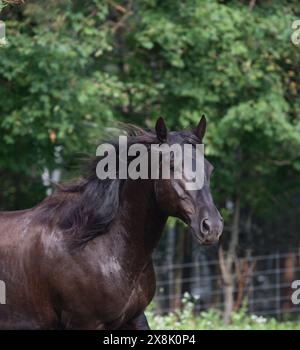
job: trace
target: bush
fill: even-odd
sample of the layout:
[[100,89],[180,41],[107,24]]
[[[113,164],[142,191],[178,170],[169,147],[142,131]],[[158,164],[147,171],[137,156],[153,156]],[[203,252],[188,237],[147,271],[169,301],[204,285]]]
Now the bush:
[[163,316],[154,314],[154,305],[152,304],[146,314],[151,329],[158,330],[227,330],[300,330],[300,319],[297,321],[289,321],[281,322],[274,318],[266,318],[262,316],[252,315],[247,314],[246,309],[246,305],[238,312],[233,313],[232,317],[232,321],[230,325],[225,325],[222,319],[222,314],[220,310],[211,309],[197,314],[194,311],[194,305],[188,296],[185,296],[183,300],[183,305],[182,310],[175,311]]

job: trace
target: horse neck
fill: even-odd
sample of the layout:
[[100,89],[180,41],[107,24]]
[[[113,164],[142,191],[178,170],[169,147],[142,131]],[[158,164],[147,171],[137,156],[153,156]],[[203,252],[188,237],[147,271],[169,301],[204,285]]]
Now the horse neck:
[[152,253],[159,241],[167,219],[167,216],[158,207],[155,196],[153,180],[139,180],[137,181],[127,180],[122,190],[118,224],[122,226],[122,231],[130,243],[131,250],[136,254],[148,258]]

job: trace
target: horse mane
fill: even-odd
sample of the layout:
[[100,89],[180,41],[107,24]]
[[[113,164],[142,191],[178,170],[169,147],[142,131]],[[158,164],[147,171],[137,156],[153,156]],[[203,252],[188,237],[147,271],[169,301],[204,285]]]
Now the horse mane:
[[[126,180],[114,179],[108,179],[100,180],[96,174],[96,166],[102,157],[93,157],[88,163],[86,174],[81,180],[65,185],[59,186],[56,192],[45,199],[41,204],[37,206],[37,218],[42,222],[57,227],[63,231],[68,242],[74,247],[84,246],[87,242],[108,231],[118,212],[120,204],[120,196],[123,185]],[[135,126],[126,124],[123,128],[128,137],[128,147],[135,143],[141,143],[147,146],[159,142],[154,133]],[[119,150],[118,143],[114,141],[112,142],[106,142],[115,146],[117,157]]]
[[[116,216],[119,210],[120,204],[120,197],[123,186],[126,180],[116,179],[99,179],[96,174],[96,167],[102,157],[94,157],[89,160],[86,174],[81,180],[65,185],[59,186],[56,192],[48,197],[41,203],[37,207],[36,217],[40,222],[48,224],[53,228],[57,227],[63,231],[66,238],[72,247],[84,246],[87,242],[108,231]],[[135,143],[143,144],[149,149],[151,145],[160,143],[155,133],[130,124],[123,124],[119,134],[126,132],[128,148]],[[182,131],[180,134],[183,142],[194,144],[200,143],[193,133]],[[111,144],[115,147],[117,158],[119,153],[119,143],[115,141],[108,142],[104,142]]]

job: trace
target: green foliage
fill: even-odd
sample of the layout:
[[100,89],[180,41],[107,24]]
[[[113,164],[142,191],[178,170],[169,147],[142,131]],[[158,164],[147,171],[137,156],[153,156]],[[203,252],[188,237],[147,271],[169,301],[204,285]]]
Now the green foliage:
[[[257,2],[253,9],[239,1],[168,0],[114,1],[32,0],[21,6],[11,6],[4,9],[2,16],[7,26],[8,45],[0,50],[0,178],[7,188],[2,195],[1,206],[7,208],[27,207],[42,198],[45,190],[39,185],[41,173],[44,167],[52,168],[56,166],[53,155],[56,145],[63,148],[64,169],[75,162],[75,155],[79,153],[94,154],[96,141],[106,126],[117,120],[152,126],[157,115],[163,115],[171,128],[193,127],[203,112],[207,114],[209,123],[206,139],[206,153],[217,169],[213,181],[217,202],[229,224],[233,214],[224,204],[241,194],[242,208],[271,221],[292,204],[279,201],[285,193],[290,198],[296,195],[295,189],[299,188],[300,150],[299,49],[291,43],[291,25],[300,9],[298,1]],[[24,183],[32,184],[27,191]]]
[[155,314],[153,304],[146,313],[150,327],[155,330],[224,330],[300,330],[300,321],[287,321],[283,322],[279,321],[274,318],[267,318],[260,316],[246,314],[246,307],[237,312],[232,313],[232,321],[230,325],[225,325],[220,310],[211,309],[198,314],[194,312],[194,305],[188,295],[186,295],[183,300],[183,305],[182,309],[163,316],[157,315]]
[[[1,101],[0,106],[0,167],[7,170],[3,175],[4,178],[16,176],[20,176],[20,182],[29,182],[42,174],[43,167],[54,168],[54,150],[56,146],[62,146],[65,163],[78,152],[94,151],[90,144],[101,133],[101,129],[114,119],[113,105],[125,103],[126,97],[122,92],[122,84],[115,75],[96,68],[103,53],[112,50],[109,41],[109,32],[105,26],[99,30],[107,11],[102,2],[94,1],[89,11],[96,11],[96,16],[90,17],[72,1],[57,2],[52,0],[46,3],[39,1],[32,1],[22,9],[24,19],[18,22],[13,14],[11,19],[6,21],[8,32],[8,45],[1,51],[0,74],[1,83],[0,88]],[[17,195],[25,195],[23,206],[26,206],[31,199],[35,202],[38,198],[25,190]],[[5,192],[6,206],[10,207],[11,193]],[[31,198],[26,201],[26,195]]]

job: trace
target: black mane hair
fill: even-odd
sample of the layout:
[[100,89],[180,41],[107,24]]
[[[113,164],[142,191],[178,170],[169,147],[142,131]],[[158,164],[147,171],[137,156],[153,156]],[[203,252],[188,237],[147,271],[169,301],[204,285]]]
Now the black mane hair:
[[[82,246],[89,241],[106,232],[116,216],[118,212],[120,201],[120,192],[125,180],[115,179],[108,179],[100,180],[96,174],[96,166],[102,157],[93,157],[88,163],[86,174],[82,179],[74,183],[63,185],[58,187],[56,192],[44,200],[38,207],[37,217],[40,221],[57,227],[65,232],[66,239],[75,247]],[[156,136],[153,132],[147,131],[132,125],[126,125],[125,131],[128,137],[128,147],[135,143],[141,143],[148,146],[154,143],[158,143]],[[106,142],[115,146],[117,157],[119,150],[119,146],[117,142]]]
[[[114,179],[110,179],[100,180],[96,174],[96,167],[101,157],[94,157],[88,162],[87,173],[80,181],[66,185],[60,186],[55,193],[45,199],[37,208],[37,218],[42,222],[61,229],[65,234],[66,240],[74,247],[84,246],[89,241],[106,232],[114,220],[118,212],[120,203],[120,195],[123,185],[126,180]],[[154,132],[145,130],[132,125],[127,125],[123,128],[128,136],[128,147],[133,144],[138,143],[144,144],[148,148],[153,144],[160,143]],[[192,143],[200,142],[189,132],[180,132],[185,142]],[[115,146],[117,156],[118,158],[119,146],[118,142],[106,142]]]

